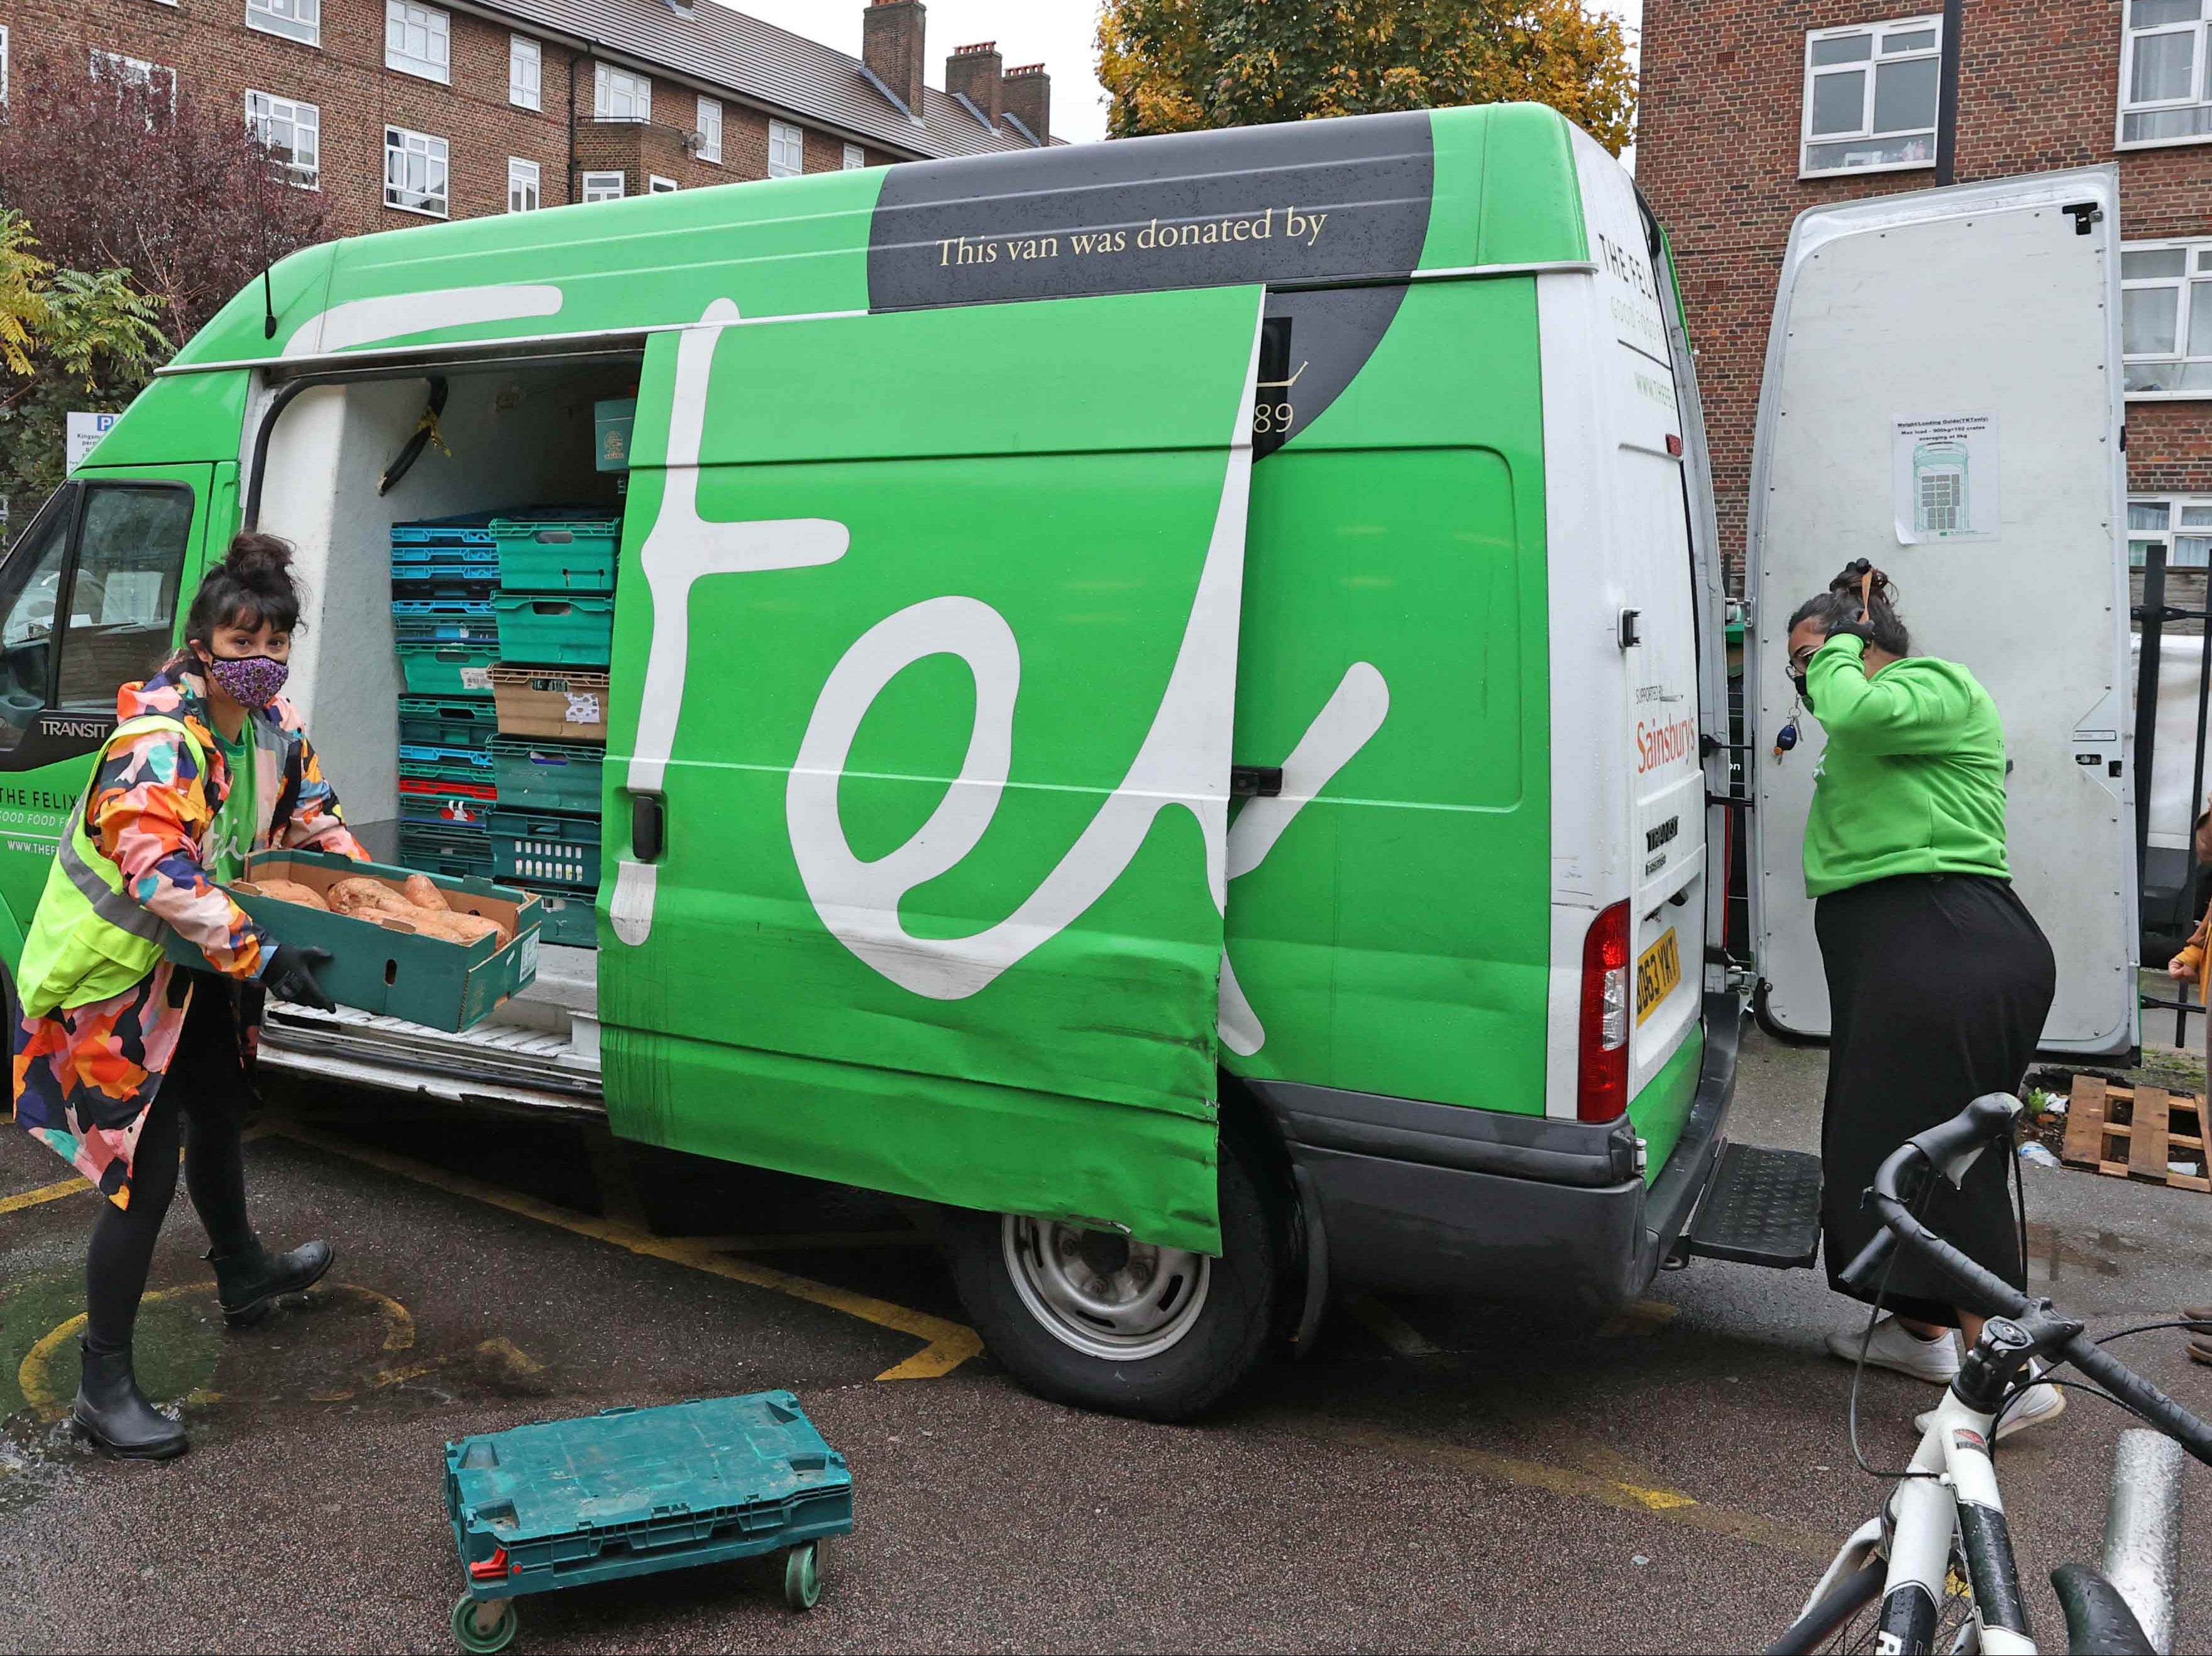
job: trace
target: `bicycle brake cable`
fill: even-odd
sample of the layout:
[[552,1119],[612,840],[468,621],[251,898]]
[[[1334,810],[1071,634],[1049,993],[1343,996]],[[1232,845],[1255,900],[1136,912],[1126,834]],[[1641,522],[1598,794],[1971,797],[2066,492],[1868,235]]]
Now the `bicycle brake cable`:
[[[1863,1474],[1883,1480],[1938,1476],[1936,1472],[1909,1467],[1896,1470],[1881,1470],[1869,1465],[1859,1442],[1857,1410],[1860,1390],[1873,1331],[1880,1318],[1889,1282],[1904,1250],[1901,1238],[1890,1253],[1874,1297],[1855,1364],[1848,1408],[1849,1442],[1856,1464]],[[1936,1170],[1930,1166],[1912,1213],[1918,1219],[1933,1194]]]

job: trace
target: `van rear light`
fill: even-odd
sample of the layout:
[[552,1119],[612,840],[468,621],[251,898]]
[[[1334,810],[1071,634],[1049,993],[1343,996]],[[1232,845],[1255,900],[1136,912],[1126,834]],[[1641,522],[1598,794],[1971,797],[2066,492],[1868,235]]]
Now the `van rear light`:
[[1583,948],[1578,1071],[1577,1115],[1582,1122],[1613,1122],[1626,1109],[1630,1029],[1630,910],[1625,901],[1601,910],[1589,928]]

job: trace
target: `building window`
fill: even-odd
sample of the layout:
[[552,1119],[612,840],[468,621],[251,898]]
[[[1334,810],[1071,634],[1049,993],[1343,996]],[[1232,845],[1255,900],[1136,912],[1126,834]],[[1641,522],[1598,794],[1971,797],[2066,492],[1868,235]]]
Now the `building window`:
[[534,111],[542,110],[542,53],[538,42],[519,35],[510,37],[509,96],[510,105]]
[[450,82],[450,19],[447,13],[434,7],[412,3],[412,0],[386,0],[386,37],[385,62],[387,68],[445,84]]
[[2122,249],[2123,338],[2126,391],[2131,394],[2212,397],[2212,240],[2130,244]]
[[586,204],[622,199],[626,193],[625,175],[622,171],[588,171],[581,174],[581,198]]
[[285,165],[289,182],[308,191],[319,189],[319,107],[248,89],[245,95],[246,124],[253,137]]
[[675,180],[658,175],[648,175],[648,193],[675,193],[680,186]]
[[843,145],[842,158],[842,167],[844,170],[862,170],[867,166],[865,152],[862,146],[847,143]]
[[510,156],[507,165],[507,210],[509,213],[535,211],[541,206],[541,169],[538,162]]
[[804,131],[797,125],[770,119],[769,129],[768,176],[776,178],[797,175],[804,171]]
[[446,139],[400,128],[386,126],[385,137],[386,180],[384,198],[386,207],[441,218],[449,216],[448,148]]
[[697,130],[700,136],[696,158],[703,161],[719,164],[723,161],[723,107],[718,100],[702,96],[696,101]]
[[9,30],[5,25],[0,25],[0,105],[4,105],[8,98]]
[[1811,177],[1845,171],[1884,170],[1934,165],[1942,21],[1940,16],[1811,32],[1807,37],[1800,176]]
[[2154,544],[2165,548],[2168,569],[2212,569],[2212,497],[2131,496],[2129,502],[2129,560],[2131,568],[2144,568],[2148,551]]
[[155,110],[164,100],[173,115],[176,95],[176,75],[173,68],[94,48],[89,52],[88,73],[94,81],[107,81],[118,88],[118,102],[122,88],[136,88],[148,94],[147,127],[151,131],[155,124]]
[[594,118],[603,120],[649,122],[651,119],[651,83],[649,78],[599,64],[595,68]]
[[2208,16],[2206,0],[2128,0],[2122,61],[2118,142],[2123,145],[2157,145],[2212,138],[2212,71],[2206,60],[2212,47],[2212,16]]
[[321,0],[246,0],[246,21],[249,27],[288,38],[312,46],[319,46]]

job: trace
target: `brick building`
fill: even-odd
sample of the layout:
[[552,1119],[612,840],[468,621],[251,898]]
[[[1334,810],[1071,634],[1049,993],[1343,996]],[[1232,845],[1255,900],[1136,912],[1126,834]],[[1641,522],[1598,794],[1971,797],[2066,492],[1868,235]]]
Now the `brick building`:
[[288,161],[294,184],[334,198],[333,228],[343,234],[656,191],[1038,146],[1049,141],[1049,79],[1041,64],[1006,70],[994,44],[962,47],[946,61],[947,91],[925,85],[925,8],[920,0],[872,0],[864,16],[864,55],[858,59],[706,0],[0,0],[0,97],[12,72],[117,75],[155,87],[184,86],[201,103],[232,104]]
[[[1942,5],[1887,9],[1875,0],[1644,0],[1638,180],[1675,245],[1708,422],[1724,550],[1741,573],[1754,423],[1779,267],[1792,220],[1808,206],[1932,186]],[[2163,540],[2172,566],[2205,569],[2212,557],[2212,0],[1964,0],[1955,172],[1960,182],[2117,161],[2121,178],[2124,342],[2131,526],[2137,562],[2149,539]],[[2202,585],[2185,580],[2180,601],[2201,601]]]

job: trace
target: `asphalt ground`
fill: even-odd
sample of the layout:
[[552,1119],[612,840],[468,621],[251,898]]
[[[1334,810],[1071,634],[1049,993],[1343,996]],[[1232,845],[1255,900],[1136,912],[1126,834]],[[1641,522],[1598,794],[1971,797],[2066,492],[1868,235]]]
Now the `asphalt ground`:
[[[388,1099],[273,1084],[247,1156],[258,1226],[277,1245],[320,1233],[339,1251],[327,1282],[257,1332],[225,1332],[186,1201],[173,1208],[140,1328],[148,1390],[182,1402],[193,1452],[166,1466],[110,1464],[66,1435],[88,1194],[46,1195],[68,1171],[25,1136],[0,1136],[0,1649],[446,1652],[459,1574],[441,1505],[442,1446],[451,1437],[621,1405],[788,1386],[854,1471],[859,1530],[829,1549],[821,1607],[796,1616],[761,1563],[714,1567],[525,1598],[516,1651],[1420,1649],[1727,1650],[1757,1647],[1789,1622],[1838,1541],[1875,1510],[1886,1487],[1855,1470],[1844,1427],[1850,1373],[1820,1342],[1851,1316],[1818,1276],[1706,1263],[1660,1276],[1644,1303],[1601,1325],[1462,1301],[1362,1299],[1340,1305],[1310,1359],[1278,1364],[1203,1425],[1166,1428],[1077,1413],[1027,1396],[980,1350],[933,1254],[889,1204],[849,1191],[641,1150],[581,1128],[398,1112]],[[2073,1171],[2027,1169],[2035,1283],[2103,1334],[2212,1296],[2212,1198]],[[2118,1410],[2084,1397],[1998,1456],[2030,1604],[2047,1649],[2063,1645],[2048,1569],[2099,1552]],[[1823,1055],[1751,1042],[1731,1135],[1796,1148],[1814,1145]],[[1901,1464],[1935,1389],[1875,1373],[1861,1397],[1862,1441],[1878,1464]],[[2212,1589],[2200,1569],[2212,1488],[2191,1464],[2178,1647],[2212,1647]],[[2168,1331],[2128,1342],[2129,1361],[2209,1416],[2212,1378]]]

